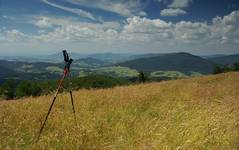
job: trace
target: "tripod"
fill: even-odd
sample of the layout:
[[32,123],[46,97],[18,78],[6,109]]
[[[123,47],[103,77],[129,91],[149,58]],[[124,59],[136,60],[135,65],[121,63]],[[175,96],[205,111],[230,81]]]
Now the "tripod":
[[[46,123],[47,120],[51,112],[52,108],[54,104],[58,94],[60,90],[63,86],[63,84],[64,80],[67,76],[69,80],[70,70],[70,66],[73,61],[73,59],[70,59],[68,54],[66,50],[63,50],[63,54],[65,63],[64,71],[62,76],[58,83],[58,86],[56,91],[54,97],[47,114],[43,123],[40,129],[39,134],[37,140],[37,141],[39,140]],[[74,102],[72,93],[72,89],[68,87],[68,88],[70,95],[72,108],[74,116],[75,123],[77,124],[76,120],[76,116],[75,111]]]

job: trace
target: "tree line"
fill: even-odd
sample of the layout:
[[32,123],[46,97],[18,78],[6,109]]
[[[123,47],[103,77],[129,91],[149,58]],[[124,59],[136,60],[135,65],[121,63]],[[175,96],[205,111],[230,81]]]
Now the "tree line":
[[220,65],[216,65],[214,68],[213,74],[217,74],[222,73],[233,71],[239,71],[239,62],[237,63],[235,63],[234,66],[225,65],[221,66]]
[[[16,99],[24,97],[33,96],[33,97],[42,95],[46,95],[52,93],[57,87],[57,82],[59,82],[55,80],[41,81],[32,81],[26,80],[18,82],[14,80],[8,80],[0,86],[0,99],[4,99],[8,100],[12,99]],[[130,82],[124,79],[118,79],[110,77],[96,75],[92,75],[90,76],[78,78],[71,78],[69,83],[66,79],[63,85],[64,89],[71,88],[72,90],[76,90],[84,88],[86,89],[95,88],[109,88],[120,85],[125,85],[130,83]]]

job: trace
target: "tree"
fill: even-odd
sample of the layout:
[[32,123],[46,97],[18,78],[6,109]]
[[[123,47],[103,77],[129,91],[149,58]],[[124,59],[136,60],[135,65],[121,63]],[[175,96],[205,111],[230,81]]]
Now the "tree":
[[223,68],[223,72],[229,72],[234,70],[230,67],[228,66],[230,65],[224,65]]
[[32,88],[31,95],[34,96],[40,96],[42,92],[42,90],[38,84],[36,83],[32,83]]
[[215,66],[214,67],[213,74],[218,74],[223,72],[222,68],[218,65],[217,65]]
[[9,99],[13,99],[15,95],[15,85],[16,85],[15,81],[11,80],[7,80],[2,86],[1,88],[1,92],[0,93],[2,98],[9,100]]
[[140,72],[139,75],[138,80],[139,78],[139,82],[144,83],[146,80],[146,78],[143,72]]
[[222,73],[233,71],[233,69],[227,65],[222,66],[222,67],[218,65],[214,66],[214,69],[213,74],[217,74]]
[[0,99],[3,98],[3,91],[4,91],[2,87],[0,87]]
[[239,62],[237,63],[235,63],[234,68],[235,71],[239,71]]
[[26,96],[38,96],[40,95],[42,90],[41,89],[37,84],[37,83],[32,82],[28,81],[23,81],[17,86],[16,91],[16,97],[19,98]]

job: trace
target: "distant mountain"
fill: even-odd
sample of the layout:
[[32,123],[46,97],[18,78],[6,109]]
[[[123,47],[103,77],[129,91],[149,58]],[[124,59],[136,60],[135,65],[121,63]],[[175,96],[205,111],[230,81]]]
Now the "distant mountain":
[[134,59],[136,60],[125,61],[127,62],[117,64],[117,65],[127,67],[138,70],[139,71],[150,72],[159,71],[177,71],[185,73],[196,72],[198,72],[204,74],[208,74],[212,73],[214,65],[215,64],[211,62],[198,56],[195,56],[191,54],[187,53],[172,53],[170,54],[163,54],[156,56],[144,58]]
[[128,58],[134,54],[120,53],[99,53],[97,54],[91,54],[87,57],[93,58],[107,62],[111,63],[115,63],[122,62],[130,59]]
[[40,60],[38,58],[34,58],[30,56],[0,56],[1,61],[2,60],[15,61],[19,61],[32,62],[36,62]]
[[226,65],[228,65],[233,66],[234,64],[239,62],[239,54],[232,54],[234,55],[229,55],[218,57],[211,58],[207,59],[217,64]]
[[3,84],[6,80],[6,78],[8,78],[10,76],[15,76],[17,73],[14,71],[0,65],[0,71],[1,69],[0,74],[0,87],[2,83]]
[[[69,52],[69,55],[72,59],[77,60],[82,59],[86,59],[90,58],[99,60],[110,63],[122,62],[123,61],[128,60],[128,57],[132,55],[131,54],[127,54],[109,53],[96,53],[90,54],[74,53]],[[32,57],[39,61],[39,58],[41,62],[56,62],[58,63],[63,61],[63,59],[62,52],[58,52],[60,53],[55,53],[50,55],[34,56]]]
[[207,55],[201,56],[202,58],[209,59],[220,57],[227,56],[224,54],[217,54],[213,55]]
[[12,70],[0,65],[0,71],[1,69],[0,74],[0,78],[5,78],[9,76],[17,75],[18,73],[16,71]]
[[89,57],[85,58],[83,58],[76,60],[75,59],[73,64],[74,66],[77,65],[79,67],[83,67],[88,68],[86,67],[92,68],[105,66],[111,64],[108,62],[97,59]]
[[[110,63],[115,63],[122,62],[127,60],[131,60],[128,58],[134,54],[122,53],[95,53],[91,54],[73,53],[69,52],[69,56],[74,60],[91,58],[99,60]],[[58,63],[63,62],[63,57],[62,52],[58,52],[60,53],[56,53],[48,55],[27,56],[0,56],[1,61],[2,60],[18,61],[31,62],[29,63],[38,62],[45,62]]]
[[128,59],[131,60],[142,58],[147,58],[157,56],[161,56],[166,54],[156,53],[147,53],[145,54],[138,54],[130,56]]
[[[45,62],[30,62],[18,61],[14,61],[0,60],[0,66],[5,67],[4,71],[5,70],[8,69],[16,71],[25,72],[37,73],[48,72],[54,70],[54,73],[56,69],[57,70],[62,73],[62,69],[61,71],[59,70],[64,68],[64,62],[62,61],[57,63]],[[110,64],[109,63],[104,61],[93,58],[82,58],[80,59],[75,59],[73,62],[72,67],[74,67],[74,71],[75,70],[83,68],[93,68],[105,66]]]
[[0,60],[0,81],[1,83],[6,80],[8,79],[21,80],[36,80],[55,79],[59,77],[59,73],[58,72],[54,72],[53,67],[58,67],[56,66],[60,64],[48,63],[41,62],[33,63],[26,62],[12,61]]
[[[63,62],[63,56],[62,52],[58,52],[60,53],[50,54],[52,55],[46,55],[42,57],[43,60],[43,57],[46,61],[51,62]],[[89,57],[88,56],[88,54],[74,53],[69,52],[69,56],[73,59],[75,60],[85,58]]]
[[[63,62],[63,56],[62,52],[58,52],[60,53],[56,53],[47,55],[40,55],[24,56],[0,56],[0,59],[3,60],[13,61],[24,62],[34,63],[35,62],[47,62],[56,63]],[[74,60],[83,58],[87,58],[88,56],[88,54],[74,53],[69,53],[70,57],[74,59]]]
[[55,63],[39,62],[28,62],[18,61],[14,61],[0,60],[0,66],[2,66],[6,68],[7,69],[13,70],[15,71],[26,72],[31,70],[31,72],[42,72],[43,69],[44,71],[47,67],[52,66],[59,66],[60,64]]

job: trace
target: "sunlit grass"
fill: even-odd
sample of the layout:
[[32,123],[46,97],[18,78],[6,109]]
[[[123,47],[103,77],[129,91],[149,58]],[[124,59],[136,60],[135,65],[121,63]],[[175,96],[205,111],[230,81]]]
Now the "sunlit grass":
[[217,149],[239,149],[239,73],[229,73],[220,75],[155,83],[117,87],[112,89],[96,90],[82,90],[73,93],[75,101],[77,120],[77,125],[75,124],[70,102],[69,93],[61,94],[58,98],[47,123],[40,140],[37,144],[35,140],[38,134],[40,126],[45,116],[50,105],[52,96],[44,96],[36,98],[29,98],[16,101],[0,101],[0,149]]

